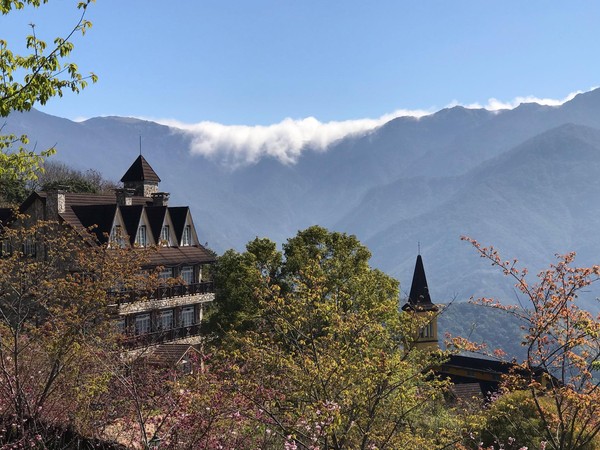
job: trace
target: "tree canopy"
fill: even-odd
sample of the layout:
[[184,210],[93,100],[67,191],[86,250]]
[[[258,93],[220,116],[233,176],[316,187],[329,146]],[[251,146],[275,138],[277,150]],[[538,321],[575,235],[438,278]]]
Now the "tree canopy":
[[[77,33],[84,34],[92,25],[85,17],[87,8],[94,0],[83,0],[76,5],[82,11],[79,19],[70,30],[63,30],[66,34],[56,37],[50,44],[36,37],[35,25],[31,23],[31,31],[23,38],[28,54],[18,54],[7,40],[0,39],[0,117],[6,117],[14,111],[28,111],[37,104],[45,104],[50,98],[63,95],[66,91],[79,92],[87,86],[89,82],[96,82],[97,78],[95,74],[83,75],[75,63],[68,60],[74,48],[72,37]],[[0,135],[0,178],[34,179],[44,157],[54,154],[55,148],[45,149],[39,152],[27,148],[28,140],[27,136],[5,135]],[[30,7],[39,8],[48,0],[9,0],[0,2],[0,13],[5,16],[15,10]]]

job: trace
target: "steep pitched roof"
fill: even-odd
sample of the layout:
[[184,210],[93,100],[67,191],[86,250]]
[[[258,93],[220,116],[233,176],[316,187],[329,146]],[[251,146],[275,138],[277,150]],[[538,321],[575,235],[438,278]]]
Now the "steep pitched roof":
[[147,206],[146,211],[152,234],[157,241],[160,237],[161,229],[164,222],[165,216],[167,210],[167,206]]
[[120,181],[123,182],[135,182],[142,181],[157,182],[157,183],[161,181],[159,177],[146,160],[141,154],[134,162],[126,172],[123,176]]
[[169,212],[174,228],[176,238],[178,243],[180,243],[182,238],[183,231],[185,223],[189,209],[189,207],[186,206],[182,207],[169,207]]
[[120,206],[121,215],[122,215],[127,235],[129,236],[130,242],[132,245],[134,244],[140,220],[144,207],[141,205],[134,205],[130,206]]
[[197,358],[201,357],[199,351],[190,344],[162,344],[151,349],[146,357],[148,363],[165,367],[174,367],[181,362],[186,361],[188,355],[195,353]]
[[[111,230],[116,211],[116,204],[101,204],[99,205],[73,205],[65,211],[63,218],[71,225],[77,228],[81,225],[86,228],[94,227],[92,231],[100,243],[106,243]],[[73,214],[69,214],[69,209]]]
[[411,288],[407,304],[403,306],[403,309],[412,308],[410,309],[416,308],[421,311],[426,311],[437,310],[437,306],[432,303],[428,287],[421,255],[418,255],[415,266]]

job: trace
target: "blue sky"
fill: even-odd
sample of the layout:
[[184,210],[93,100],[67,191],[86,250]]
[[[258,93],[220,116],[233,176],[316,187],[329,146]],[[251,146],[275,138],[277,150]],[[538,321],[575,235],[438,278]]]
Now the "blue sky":
[[[272,125],[287,118],[298,119],[313,117],[323,122],[380,117],[399,109],[433,111],[453,103],[486,105],[491,97],[507,103],[518,97],[564,98],[570,93],[599,85],[600,2],[539,0],[470,1],[316,0],[195,0],[164,2],[149,0],[99,0],[89,8],[88,18],[95,24],[86,36],[75,40],[77,48],[73,58],[83,71],[95,71],[100,81],[77,96],[69,95],[51,102],[41,110],[61,117],[74,118],[113,115],[168,119],[191,124],[207,121],[227,125]],[[37,11],[19,11],[0,18],[0,37],[16,43],[28,32],[28,23],[34,22],[39,35],[51,37],[62,34],[77,17],[73,0],[52,0]]]

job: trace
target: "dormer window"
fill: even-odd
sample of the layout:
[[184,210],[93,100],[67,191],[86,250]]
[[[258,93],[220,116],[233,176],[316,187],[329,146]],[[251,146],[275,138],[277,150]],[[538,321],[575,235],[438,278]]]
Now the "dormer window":
[[146,247],[147,245],[147,241],[146,226],[141,224],[138,228],[135,242],[138,246],[142,247]]
[[165,246],[169,246],[169,234],[170,234],[168,225],[163,225],[161,230],[160,237],[160,245]]
[[190,225],[186,225],[183,231],[182,242],[182,246],[190,246],[191,244],[191,227]]
[[114,225],[111,230],[109,241],[111,246],[113,246],[124,247],[125,243],[124,242],[123,236],[122,229],[121,225]]

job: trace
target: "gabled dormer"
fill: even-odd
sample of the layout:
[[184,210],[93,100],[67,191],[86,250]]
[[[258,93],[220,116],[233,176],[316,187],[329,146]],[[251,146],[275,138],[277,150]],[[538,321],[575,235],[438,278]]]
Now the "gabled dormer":
[[127,233],[125,225],[120,209],[116,208],[115,214],[111,228],[109,240],[109,247],[119,247],[123,248],[128,244],[127,239]]
[[175,228],[167,207],[165,206],[150,206],[145,208],[146,213],[149,220],[153,236],[158,245],[168,247],[177,246],[179,245],[175,234]]
[[[102,244],[106,243],[109,239],[111,234],[113,225],[117,216],[117,206],[114,204],[106,205],[73,205],[70,208],[80,225],[90,230],[95,236],[98,242]],[[65,216],[77,227],[75,219],[69,214]]]
[[177,245],[184,247],[191,246],[197,246],[199,243],[195,228],[193,222],[189,207],[169,207],[169,212],[174,228]]
[[430,295],[421,255],[418,255],[415,266],[409,297],[407,303],[401,308],[405,311],[411,311],[415,313],[418,318],[428,318],[428,322],[420,327],[416,343],[417,348],[434,350],[438,348],[438,338],[437,315],[436,313],[439,309],[437,305],[433,304]]
[[154,246],[156,242],[150,226],[150,222],[143,206],[141,205],[134,205],[132,206],[122,206],[119,208],[123,218],[130,244],[142,247]]
[[126,172],[121,179],[124,184],[124,189],[132,189],[135,196],[150,197],[154,194],[158,193],[158,185],[161,180],[143,156],[140,154],[138,157]]

